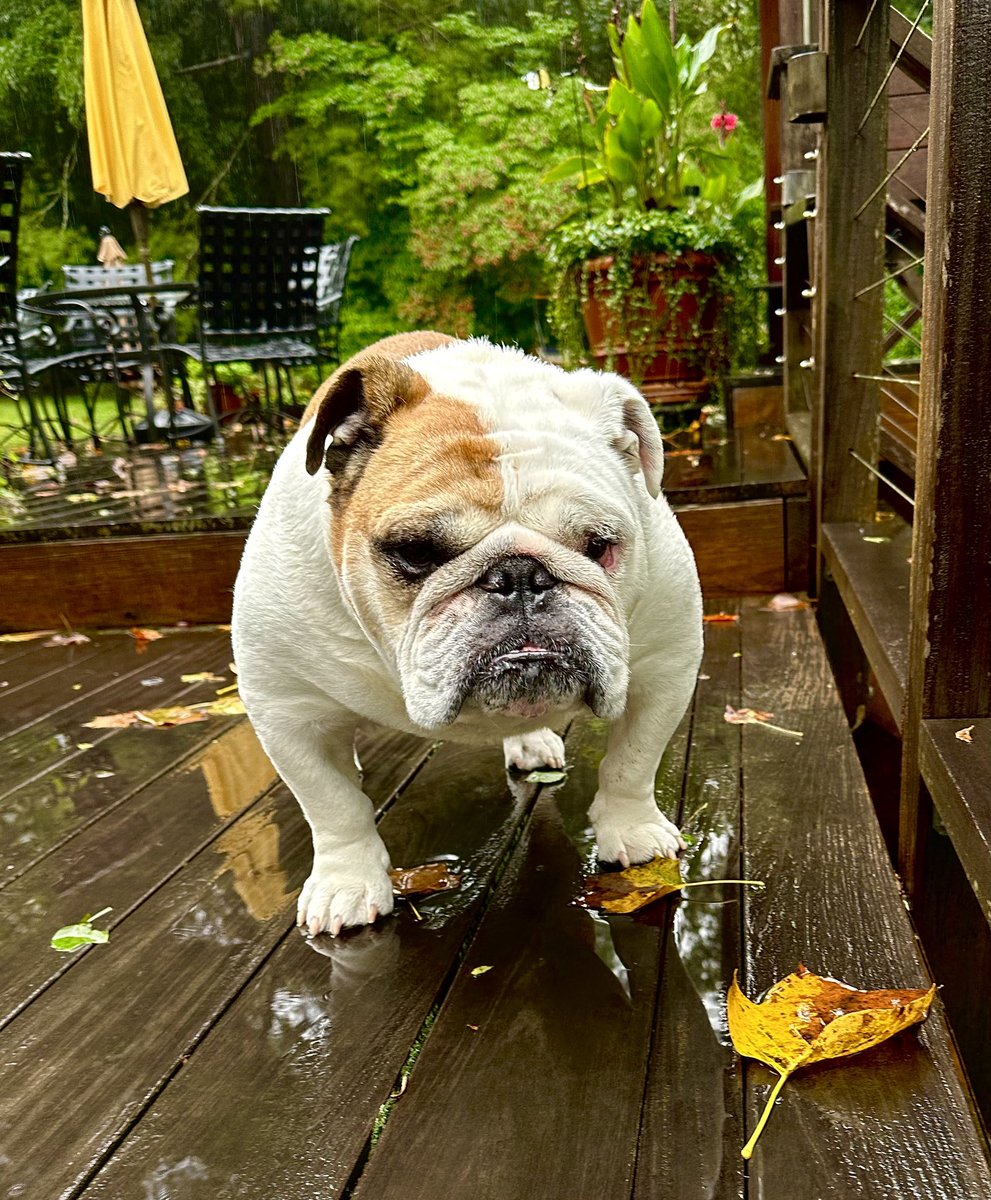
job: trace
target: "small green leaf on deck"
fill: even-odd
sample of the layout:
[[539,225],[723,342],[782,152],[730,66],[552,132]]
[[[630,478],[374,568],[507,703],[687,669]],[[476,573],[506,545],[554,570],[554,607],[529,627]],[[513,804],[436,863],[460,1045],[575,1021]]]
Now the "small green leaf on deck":
[[868,543],[877,544],[883,544],[891,541],[892,539],[886,536],[873,536],[866,535],[861,538],[862,540]]
[[108,943],[110,935],[109,930],[94,929],[92,922],[112,911],[109,906],[95,914],[86,916],[78,923],[60,928],[51,937],[51,947],[60,952],[72,952],[86,945]]
[[492,965],[482,965],[471,969],[470,974],[474,977],[482,975],[493,969]]
[[559,770],[533,770],[525,777],[527,782],[534,783],[551,784],[561,782],[567,778],[567,772]]

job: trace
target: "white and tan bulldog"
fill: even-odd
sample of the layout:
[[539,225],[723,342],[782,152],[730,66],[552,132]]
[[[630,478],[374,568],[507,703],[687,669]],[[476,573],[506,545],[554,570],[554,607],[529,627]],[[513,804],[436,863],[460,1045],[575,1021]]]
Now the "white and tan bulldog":
[[586,708],[612,722],[591,815],[601,859],[627,864],[678,853],[681,835],[655,805],[654,778],[661,756],[693,693],[702,646],[701,594],[692,553],[660,490],[663,454],[657,426],[643,397],[622,377],[584,369],[572,373],[484,340],[459,341],[434,332],[388,337],[349,360],[320,387],[275,470],[249,538],[235,589],[233,635],[241,692],[261,743],[302,807],[314,838],[314,865],[299,899],[298,921],[311,934],[372,922],[393,909],[388,857],[355,764],[352,738],[361,721],[472,744],[503,740],[507,767],[564,766],[564,748],[557,730]]

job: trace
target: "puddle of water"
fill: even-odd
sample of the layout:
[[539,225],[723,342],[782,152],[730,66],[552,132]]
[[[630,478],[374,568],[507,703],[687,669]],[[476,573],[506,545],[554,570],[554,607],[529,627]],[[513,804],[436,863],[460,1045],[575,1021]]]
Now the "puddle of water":
[[212,807],[218,817],[225,820],[242,810],[277,780],[277,772],[263,750],[249,722],[243,721],[219,738],[191,762],[188,770],[202,770]]

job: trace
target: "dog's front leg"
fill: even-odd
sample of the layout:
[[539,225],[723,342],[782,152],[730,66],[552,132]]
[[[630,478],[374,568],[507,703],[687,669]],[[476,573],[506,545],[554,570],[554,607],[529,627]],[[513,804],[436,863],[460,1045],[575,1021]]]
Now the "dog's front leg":
[[607,861],[617,861],[624,867],[660,856],[674,858],[685,845],[676,826],[658,808],[655,796],[655,777],[663,753],[686,709],[694,687],[695,671],[690,668],[678,681],[631,682],[627,710],[611,727],[607,744],[607,752],[600,766],[598,791],[588,813],[595,831],[600,859]]
[[296,922],[312,936],[327,930],[334,937],[345,927],[370,923],[393,910],[393,893],[389,876],[390,856],[375,826],[373,806],[361,789],[353,748],[355,718],[348,712],[329,717],[324,712],[310,720],[301,720],[298,712],[282,718],[271,710],[263,717],[251,706],[252,722],[267,753],[298,801],[313,833],[314,866],[301,891]]

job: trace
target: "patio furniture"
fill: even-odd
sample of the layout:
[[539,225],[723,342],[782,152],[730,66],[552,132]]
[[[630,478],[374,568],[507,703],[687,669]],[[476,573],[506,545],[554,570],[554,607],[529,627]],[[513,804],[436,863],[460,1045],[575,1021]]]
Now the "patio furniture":
[[[199,207],[200,222],[199,342],[170,347],[200,362],[208,378],[218,384],[217,368],[225,364],[246,363],[261,369],[267,417],[280,423],[284,408],[283,378],[294,403],[295,397],[291,369],[321,362],[325,356],[318,337],[318,264],[327,209],[266,209]],[[270,372],[276,389],[274,402]]]
[[339,337],[344,294],[353,250],[359,238],[353,234],[343,242],[327,244],[321,247],[318,263],[317,290],[318,339],[325,361],[336,366],[340,363]]
[[[88,433],[96,445],[105,434],[97,425],[97,400],[104,384],[113,386],[121,432],[126,441],[157,441],[160,434],[172,440],[213,435],[214,420],[176,403],[173,387],[174,360],[169,347],[175,307],[195,293],[194,283],[167,282],[48,293],[33,300],[24,307],[42,318],[58,351],[52,362],[53,381],[66,443],[72,443],[73,427],[64,398],[63,379],[70,377],[82,396],[89,423]],[[144,421],[133,422],[127,382],[141,379],[146,412]],[[154,405],[154,376],[160,377],[166,408],[157,412]]]
[[[144,263],[126,263],[116,266],[105,266],[97,264],[64,264],[62,268],[66,291],[87,289],[140,286],[148,282]],[[168,259],[152,262],[152,283],[157,284],[171,282],[173,278],[174,260]]]
[[17,287],[19,222],[24,167],[32,158],[27,152],[0,152],[0,394],[11,399],[15,408],[17,425],[26,432],[30,457],[47,461],[54,459],[53,440],[57,435],[58,413],[52,414],[45,403],[41,385],[42,378],[51,369],[51,349],[44,331],[39,328],[31,329],[22,327]]

